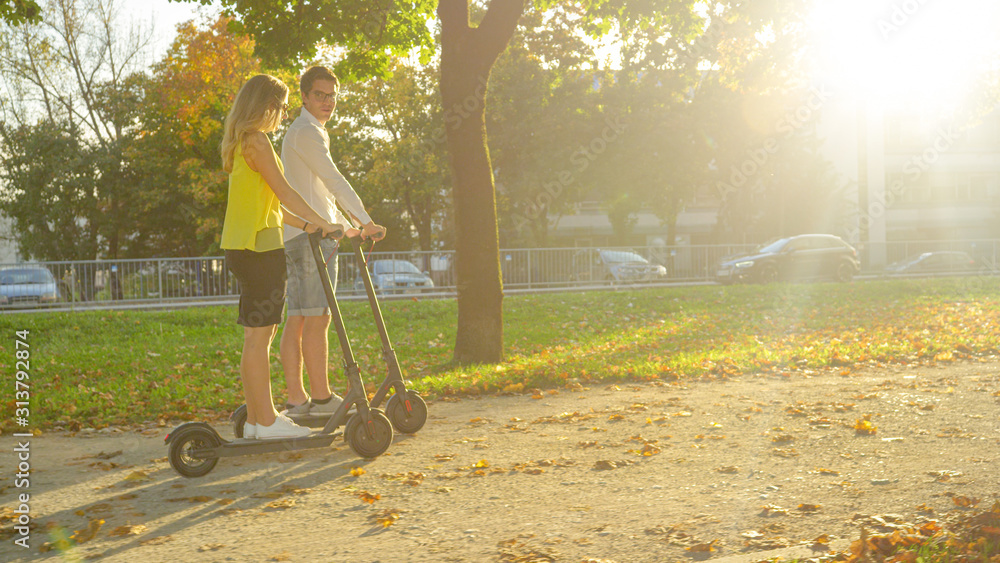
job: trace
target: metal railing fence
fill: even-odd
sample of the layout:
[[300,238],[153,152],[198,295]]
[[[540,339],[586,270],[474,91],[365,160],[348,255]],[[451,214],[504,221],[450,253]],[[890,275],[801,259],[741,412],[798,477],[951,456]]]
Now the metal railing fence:
[[[43,303],[3,298],[10,288],[0,287],[0,307],[59,308],[64,309],[230,302],[238,300],[238,284],[226,265],[224,256],[208,257],[0,263],[0,279],[4,270],[42,267],[51,273],[58,292],[57,303]],[[538,291],[639,283],[648,284],[712,283],[718,265],[723,259],[752,252],[757,245],[689,245],[670,247],[659,246],[616,248],[550,248],[502,249],[499,256],[505,291]],[[419,251],[379,252],[365,254],[376,288],[385,297],[421,295],[447,296],[455,293],[454,251]],[[967,253],[985,270],[995,272],[1000,261],[1000,240],[966,240],[962,241],[909,241],[867,245],[857,249],[863,276],[883,275],[885,265],[932,251],[959,251]],[[337,295],[347,299],[364,297],[364,291],[354,253],[340,252],[335,256],[338,261]],[[618,266],[608,259],[627,257],[624,253],[636,254],[650,264],[642,268]],[[385,260],[407,261],[413,266],[406,275],[398,270],[399,263],[384,270],[378,265]]]

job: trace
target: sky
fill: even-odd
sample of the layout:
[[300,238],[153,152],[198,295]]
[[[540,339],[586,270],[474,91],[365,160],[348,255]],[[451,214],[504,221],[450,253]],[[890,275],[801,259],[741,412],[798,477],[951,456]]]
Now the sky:
[[211,15],[218,12],[218,8],[208,7],[202,7],[198,2],[170,2],[166,0],[119,0],[123,18],[130,18],[139,23],[152,24],[154,29],[154,39],[150,56],[153,61],[159,60],[167,51],[176,34],[176,26],[181,23],[193,19],[199,19],[199,13]]

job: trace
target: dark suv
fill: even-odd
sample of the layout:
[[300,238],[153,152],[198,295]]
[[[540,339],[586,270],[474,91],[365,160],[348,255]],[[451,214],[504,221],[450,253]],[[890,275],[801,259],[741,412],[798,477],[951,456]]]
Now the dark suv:
[[779,239],[759,248],[753,254],[724,259],[717,269],[716,280],[721,283],[749,282],[766,283],[782,280],[811,280],[824,279],[848,282],[859,272],[860,266],[855,249],[839,237],[821,234],[808,234]]

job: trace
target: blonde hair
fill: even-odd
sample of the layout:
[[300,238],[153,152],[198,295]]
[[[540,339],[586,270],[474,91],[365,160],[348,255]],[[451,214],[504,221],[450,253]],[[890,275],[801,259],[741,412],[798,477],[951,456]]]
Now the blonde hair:
[[282,105],[288,94],[288,87],[276,77],[262,74],[252,77],[241,87],[229,112],[225,121],[221,152],[223,167],[226,172],[232,172],[235,150],[248,134],[261,131],[268,132],[277,128],[282,118]]

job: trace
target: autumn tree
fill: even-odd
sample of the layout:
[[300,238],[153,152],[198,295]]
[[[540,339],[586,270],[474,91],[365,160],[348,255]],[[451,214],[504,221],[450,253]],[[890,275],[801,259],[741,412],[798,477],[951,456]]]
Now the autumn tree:
[[[147,104],[141,117],[144,131],[134,147],[137,155],[146,162],[139,203],[149,218],[148,232],[145,238],[149,253],[163,255],[203,255],[219,253],[219,236],[225,212],[229,176],[222,169],[219,152],[222,136],[222,125],[238,90],[247,79],[261,71],[260,60],[253,56],[254,44],[250,39],[230,31],[228,18],[222,17],[202,28],[193,21],[179,24],[174,41],[162,60],[154,64],[146,93]],[[290,103],[295,104],[295,96],[290,95]]]

